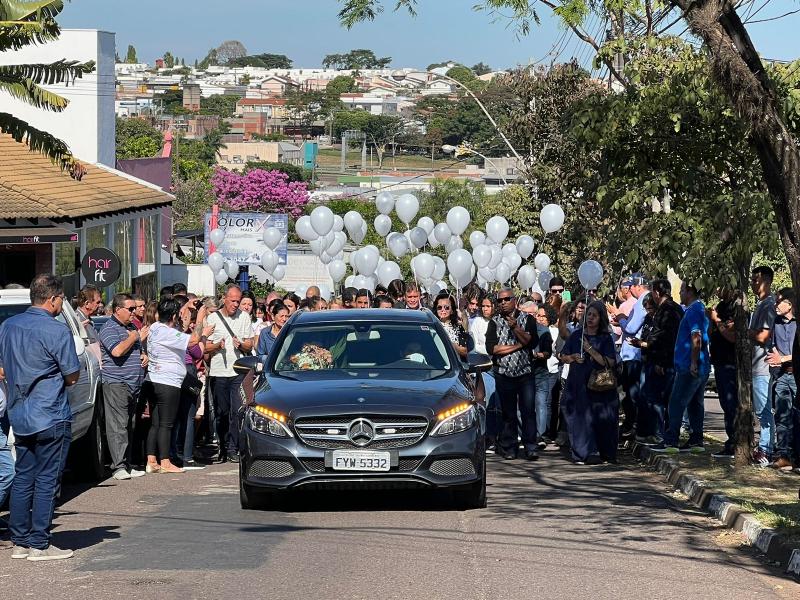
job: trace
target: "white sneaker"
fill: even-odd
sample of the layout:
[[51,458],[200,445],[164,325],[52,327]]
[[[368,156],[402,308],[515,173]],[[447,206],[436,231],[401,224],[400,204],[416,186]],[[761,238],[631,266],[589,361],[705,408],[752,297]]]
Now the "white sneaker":
[[145,471],[137,470],[132,468],[129,472],[130,479],[131,478],[136,478],[145,476]]
[[74,556],[74,552],[71,550],[63,550],[51,545],[47,548],[42,550],[30,548],[27,558],[28,561],[43,561],[69,559]]
[[131,479],[132,475],[124,469],[118,469],[113,473],[112,478],[116,480],[127,480]]
[[12,549],[11,558],[14,559],[26,559],[29,555],[30,551],[29,548],[20,546],[14,545]]

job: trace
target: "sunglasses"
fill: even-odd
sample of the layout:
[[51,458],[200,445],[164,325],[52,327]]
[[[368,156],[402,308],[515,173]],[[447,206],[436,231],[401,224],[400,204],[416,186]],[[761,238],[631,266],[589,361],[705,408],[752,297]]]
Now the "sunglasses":
[[437,312],[438,311],[442,310],[446,310],[448,311],[452,310],[450,306],[448,305],[440,305],[436,307]]
[[562,293],[564,290],[564,288],[550,288],[550,292],[553,293]]
[[136,307],[129,307],[123,306],[118,308],[123,309],[129,312],[133,312],[134,311]]
[[503,303],[514,301],[514,297],[498,297],[497,300],[498,302]]

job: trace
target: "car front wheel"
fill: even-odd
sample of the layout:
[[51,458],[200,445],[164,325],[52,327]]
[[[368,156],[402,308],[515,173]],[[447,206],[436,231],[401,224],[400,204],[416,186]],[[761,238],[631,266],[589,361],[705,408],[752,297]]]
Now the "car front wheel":
[[487,506],[486,483],[486,468],[484,464],[483,474],[480,480],[461,489],[454,491],[454,499],[457,507],[465,510],[485,508]]

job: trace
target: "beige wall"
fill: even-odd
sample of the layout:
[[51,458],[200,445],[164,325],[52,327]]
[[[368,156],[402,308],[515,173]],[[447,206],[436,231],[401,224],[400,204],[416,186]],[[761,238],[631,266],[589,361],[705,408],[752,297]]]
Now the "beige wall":
[[242,170],[246,162],[258,160],[256,161],[279,162],[278,142],[240,142],[236,143],[227,143],[225,148],[221,149],[216,163],[229,170]]

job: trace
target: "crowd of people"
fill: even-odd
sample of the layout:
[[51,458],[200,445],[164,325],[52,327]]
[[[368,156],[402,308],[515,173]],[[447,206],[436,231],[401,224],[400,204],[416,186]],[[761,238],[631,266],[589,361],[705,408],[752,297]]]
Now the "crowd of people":
[[[101,364],[105,430],[114,480],[125,481],[156,473],[183,473],[214,461],[238,463],[240,388],[244,377],[232,368],[242,355],[268,356],[287,320],[297,311],[364,309],[432,310],[462,360],[474,353],[489,355],[493,368],[477,378],[476,397],[486,404],[487,449],[507,460],[537,460],[538,452],[553,444],[567,449],[576,465],[615,463],[620,441],[630,437],[658,452],[704,452],[704,402],[706,385],[713,368],[728,439],[716,457],[733,457],[738,396],[734,313],[742,295],[721,289],[714,307],[706,307],[697,288],[685,281],[675,302],[671,282],[634,273],[621,281],[613,301],[603,302],[592,289],[567,296],[564,279],[553,277],[543,294],[519,295],[506,286],[490,294],[472,283],[455,296],[446,291],[430,296],[413,281],[397,280],[375,290],[344,288],[340,296],[325,299],[316,285],[305,288],[301,297],[291,292],[258,298],[234,284],[227,285],[220,297],[198,297],[180,283],[162,288],[157,301],[119,292],[107,301],[105,312],[110,318],[95,326],[102,302],[99,289],[86,285],[73,302]],[[71,439],[69,406],[65,389],[77,381],[79,365],[71,335],[56,319],[65,300],[61,279],[41,274],[30,284],[32,307],[0,325],[0,380],[13,382],[7,399],[0,393],[0,507],[10,493],[10,524],[14,559],[47,560],[70,557],[72,552],[51,547],[49,533],[54,499]],[[757,464],[787,471],[798,463],[798,406],[793,357],[796,330],[794,290],[786,288],[772,295],[773,270],[762,266],[752,272],[752,288],[758,299],[747,333],[753,345],[752,403],[761,428],[753,458]],[[10,424],[16,436],[16,466],[5,451]]]

